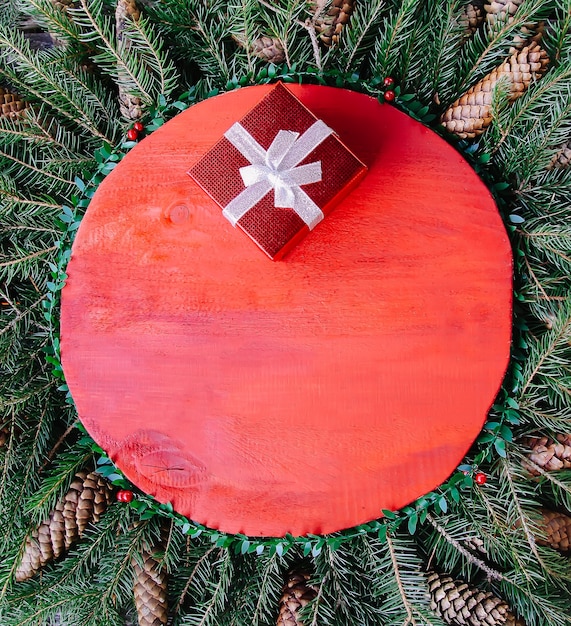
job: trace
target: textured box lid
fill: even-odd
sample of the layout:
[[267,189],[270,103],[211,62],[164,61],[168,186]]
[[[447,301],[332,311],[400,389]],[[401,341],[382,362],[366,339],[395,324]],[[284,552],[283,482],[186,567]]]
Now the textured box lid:
[[[298,164],[303,165],[317,161],[321,162],[322,178],[320,182],[303,185],[302,189],[321,209],[325,215],[348,193],[355,187],[366,172],[366,167],[340,140],[335,134],[331,134]],[[272,190],[243,216],[238,220],[237,225],[273,260],[280,258],[308,233],[309,229],[294,209],[274,207],[274,191]],[[260,145],[264,150],[268,150],[279,130],[292,130],[302,134],[318,120],[281,82],[240,120],[240,124]],[[248,166],[251,162],[224,136],[187,172],[220,207],[224,208],[245,189],[239,169]]]

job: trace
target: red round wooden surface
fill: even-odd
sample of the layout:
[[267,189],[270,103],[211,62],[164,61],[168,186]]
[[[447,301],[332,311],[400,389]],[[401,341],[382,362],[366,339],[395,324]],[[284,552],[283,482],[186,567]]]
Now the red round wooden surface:
[[243,89],[204,101],[179,115],[133,149],[99,187],[77,234],[62,300],[61,346],[65,374],[84,426],[135,484],[194,520],[227,532],[267,536],[332,532],[379,517],[382,509],[397,509],[439,485],[454,470],[481,429],[508,362],[511,328],[511,254],[508,239],[491,195],[464,159],[438,136],[391,106],[357,93],[318,86],[291,86],[292,92],[370,167],[365,180],[282,261],[272,262],[221,215],[221,210],[185,173],[232,126],[270,90],[270,86]]

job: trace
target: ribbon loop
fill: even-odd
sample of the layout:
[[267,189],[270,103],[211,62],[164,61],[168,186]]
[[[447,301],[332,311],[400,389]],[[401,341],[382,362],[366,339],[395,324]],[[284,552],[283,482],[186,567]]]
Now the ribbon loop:
[[301,135],[296,131],[279,130],[267,151],[248,133],[240,123],[235,123],[224,135],[244,157],[250,161],[250,165],[240,168],[240,174],[246,188],[224,208],[223,214],[233,225],[270,191],[274,189],[274,207],[279,208],[292,208],[311,230],[324,216],[321,210],[301,188],[300,186],[322,181],[321,161],[317,161],[299,166],[298,164],[304,159],[333,132],[323,121],[318,120]]

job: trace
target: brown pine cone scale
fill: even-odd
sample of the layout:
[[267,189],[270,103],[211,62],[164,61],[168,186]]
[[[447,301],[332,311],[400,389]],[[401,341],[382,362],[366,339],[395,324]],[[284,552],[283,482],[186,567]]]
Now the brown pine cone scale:
[[523,0],[489,0],[485,3],[484,7],[486,14],[486,21],[491,26],[495,25],[497,21],[511,21],[517,11]]
[[547,54],[537,43],[531,45],[515,52],[507,61],[486,76],[452,104],[441,117],[441,124],[450,132],[464,139],[473,138],[483,133],[492,121],[492,114],[491,107],[494,89],[499,80],[506,80],[509,88],[509,100],[513,101],[520,97],[534,80],[538,79],[546,72],[549,61]]
[[538,539],[537,542],[541,545],[547,545],[563,553],[571,553],[571,517],[562,513],[541,509],[542,521],[542,525],[545,532],[546,540]]
[[477,4],[469,3],[464,8],[460,16],[459,20],[464,29],[464,37],[468,38],[475,33],[484,19],[484,13],[481,7]]
[[165,570],[161,568],[159,563],[151,552],[144,552],[142,565],[134,559],[133,566],[135,577],[134,588],[133,588],[139,626],[163,626],[167,624],[168,618],[167,577]]
[[[545,437],[531,437],[527,439],[526,444],[531,450],[527,455],[530,461],[547,471],[554,471],[571,468],[571,433],[565,434],[558,434],[555,440]],[[533,466],[529,466],[529,471],[535,476],[541,474]]]
[[78,472],[62,500],[58,502],[48,518],[37,528],[27,540],[22,558],[15,575],[16,581],[23,581],[29,579],[42,567],[52,560],[60,557],[80,538],[87,527],[91,523],[97,523],[111,501],[111,486],[103,477],[96,473]]
[[303,626],[298,614],[300,610],[316,597],[318,590],[316,586],[309,584],[310,576],[309,571],[302,567],[297,567],[288,571],[286,577],[286,581],[282,589],[282,595],[279,602],[279,613],[277,621],[277,626]]
[[564,168],[568,167],[571,162],[571,139],[564,144],[554,156],[549,165],[546,169],[557,169]]
[[125,27],[126,20],[130,18],[132,20],[136,22],[140,19],[140,11],[135,0],[118,0],[115,13],[117,32],[122,31]]
[[431,600],[431,609],[441,616],[446,623],[453,625],[460,624],[470,626],[498,626],[508,624],[515,626],[524,626],[523,622],[515,618],[506,602],[495,596],[490,592],[485,592],[464,582],[454,580],[449,576],[431,572],[428,577],[428,583]]
[[325,46],[329,47],[338,44],[341,33],[344,27],[350,20],[352,14],[355,8],[356,0],[333,0],[329,9],[324,15],[318,15],[314,20],[314,25],[321,41]]
[[28,104],[20,98],[17,94],[5,88],[0,87],[0,117],[7,117],[13,119],[15,119],[22,116]]
[[279,38],[266,36],[262,36],[253,42],[251,48],[252,53],[259,58],[270,63],[279,64],[283,62],[285,58],[285,55],[283,45]]

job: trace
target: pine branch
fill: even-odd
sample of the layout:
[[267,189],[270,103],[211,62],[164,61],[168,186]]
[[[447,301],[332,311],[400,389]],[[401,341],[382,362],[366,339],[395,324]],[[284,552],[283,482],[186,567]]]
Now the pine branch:
[[411,67],[409,71],[418,77],[416,89],[420,99],[425,102],[447,102],[452,98],[459,71],[460,52],[464,34],[464,28],[459,18],[464,3],[459,0],[433,1],[429,0],[423,9],[421,14],[425,21],[417,36],[417,44],[412,52]]
[[380,600],[379,613],[388,624],[396,626],[410,625],[443,626],[444,622],[430,610],[430,600],[424,564],[417,553],[415,542],[412,537],[403,535],[392,535],[385,544],[375,539],[369,539],[365,566],[369,577],[370,592],[374,598]]
[[260,17],[263,22],[267,23],[271,31],[279,37],[283,44],[287,64],[290,68],[294,65],[306,66],[310,63],[319,69],[323,68],[326,64],[322,57],[313,18],[307,16],[307,3],[303,0],[287,0],[280,5],[264,0],[256,0],[260,10]]
[[53,189],[61,190],[64,189],[70,190],[74,185],[73,181],[63,176],[46,171],[46,168],[35,163],[34,153],[31,150],[26,156],[31,160],[25,161],[19,158],[19,151],[10,146],[4,149],[0,149],[0,161],[5,167],[5,174],[12,173],[20,178],[20,181],[28,186],[32,185],[44,189],[48,192]]
[[571,59],[550,72],[534,85],[510,107],[506,108],[496,116],[492,130],[486,141],[491,150],[497,153],[499,162],[507,175],[516,175],[520,186],[527,185],[534,175],[543,174],[554,153],[569,135],[571,131]]
[[59,41],[66,45],[81,44],[81,30],[71,19],[67,11],[63,11],[50,0],[19,0],[21,9],[23,14],[31,16],[39,22],[39,24],[55,35]]
[[521,225],[520,230],[528,255],[541,261],[548,262],[562,272],[567,273],[571,275],[571,227],[564,224],[545,224],[529,221]]
[[475,565],[487,574],[488,579],[501,580],[503,579],[503,575],[499,572],[491,568],[480,559],[473,554],[458,541],[442,526],[429,514],[426,517],[427,520],[437,531],[441,535],[461,554],[470,562]]
[[[82,83],[70,79],[57,70],[67,61],[56,49],[44,52],[33,52],[22,35],[16,32],[9,32],[0,28],[0,58],[6,65],[0,65],[0,76],[15,86],[19,93],[36,102],[43,102],[69,123],[77,128],[85,129],[95,137],[108,142],[112,142],[100,128],[101,119],[108,119],[108,112],[98,107],[98,99],[91,91],[86,91]],[[81,75],[82,71],[78,68],[76,73]]]
[[190,626],[208,626],[218,624],[219,617],[224,611],[233,575],[233,564],[229,550],[220,550],[217,555],[217,561],[212,564],[215,572],[214,577],[210,577],[206,582],[205,598],[199,603],[197,603],[193,611],[182,618],[181,623]]
[[[26,503],[25,514],[36,525],[47,519],[59,500],[61,500],[67,491],[77,471],[85,467],[85,465],[92,456],[92,451],[82,446],[75,446],[70,450],[59,456],[55,465],[47,475],[43,478],[41,486]],[[45,456],[49,458],[49,453]]]
[[409,52],[416,44],[415,33],[418,27],[417,16],[421,4],[416,0],[404,0],[397,10],[390,11],[384,22],[384,33],[376,40],[371,61],[371,68],[374,76],[399,76],[405,78],[409,60]]
[[551,330],[539,339],[530,339],[530,353],[523,371],[523,379],[520,393],[520,397],[532,396],[568,406],[571,396],[570,346],[571,336],[571,297],[562,304],[557,316],[553,321]]

